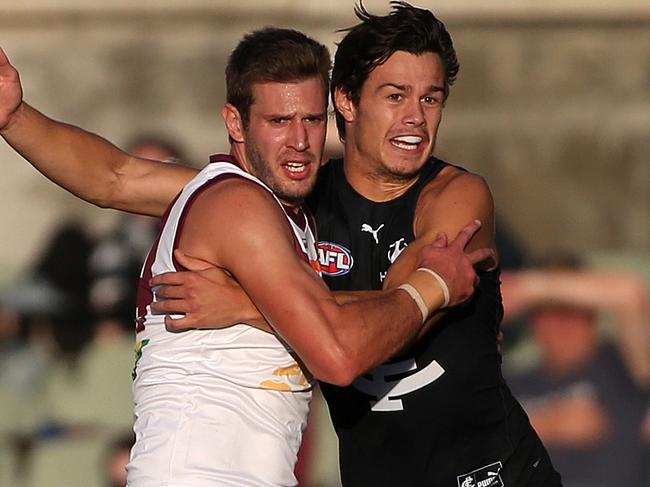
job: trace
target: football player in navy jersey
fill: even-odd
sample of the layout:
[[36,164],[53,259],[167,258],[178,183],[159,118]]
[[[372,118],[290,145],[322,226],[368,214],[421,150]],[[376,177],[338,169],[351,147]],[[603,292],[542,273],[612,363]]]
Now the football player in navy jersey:
[[[330,161],[322,170],[309,202],[319,225],[319,239],[327,245],[346,249],[352,263],[348,270],[324,276],[331,289],[344,291],[395,287],[415,267],[417,251],[442,232],[455,236],[467,219],[480,219],[484,224],[470,245],[494,247],[494,209],[491,193],[483,178],[432,156],[446,100],[459,69],[452,40],[444,25],[430,11],[394,1],[390,14],[376,17],[360,7],[356,11],[361,22],[347,32],[337,49],[330,87],[339,135],[344,144],[344,159]],[[435,313],[436,326],[422,334],[418,342],[346,387],[321,384],[338,437],[342,483],[347,486],[365,485],[382,486],[553,486],[562,485],[538,436],[502,378],[497,340],[502,313],[498,268],[482,268],[477,292],[465,307]]]

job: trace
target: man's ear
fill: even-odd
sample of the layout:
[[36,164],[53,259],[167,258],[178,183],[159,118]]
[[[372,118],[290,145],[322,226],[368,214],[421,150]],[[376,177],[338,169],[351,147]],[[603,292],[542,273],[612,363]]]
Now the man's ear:
[[222,114],[229,136],[232,141],[242,143],[244,140],[244,136],[243,121],[238,109],[233,105],[227,102],[222,109]]
[[338,87],[335,91],[335,106],[337,110],[342,116],[347,123],[354,121],[356,114],[356,109],[348,91],[344,91],[342,88]]

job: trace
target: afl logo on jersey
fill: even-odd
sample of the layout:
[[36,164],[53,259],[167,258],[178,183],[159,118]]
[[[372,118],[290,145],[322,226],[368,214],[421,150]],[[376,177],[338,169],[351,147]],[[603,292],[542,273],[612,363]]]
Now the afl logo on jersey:
[[329,276],[338,276],[346,274],[350,271],[353,266],[353,258],[350,251],[346,248],[338,244],[329,242],[318,242],[318,256],[322,274]]

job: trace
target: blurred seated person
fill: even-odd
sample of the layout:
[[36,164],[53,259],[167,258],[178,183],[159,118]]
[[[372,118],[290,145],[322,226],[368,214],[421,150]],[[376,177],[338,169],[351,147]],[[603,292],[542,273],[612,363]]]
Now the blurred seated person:
[[[650,310],[647,285],[638,276],[620,272],[590,270],[583,267],[576,258],[557,256],[538,269],[502,273],[502,289],[505,311],[509,317],[528,312],[528,325],[540,354],[539,363],[533,369],[508,377],[509,385],[526,410],[534,427],[544,442],[556,467],[561,474],[566,487],[639,487],[648,485],[649,443],[644,418],[647,414],[650,367],[649,352]],[[603,312],[609,319],[613,328],[609,339],[599,326]]]
[[[159,219],[133,214],[121,213],[114,227],[104,238],[100,239],[90,257],[89,263],[92,281],[90,289],[90,299],[96,335],[102,340],[119,339],[124,332],[132,334],[134,326],[135,301],[137,282],[144,260],[159,230]],[[126,150],[137,157],[172,163],[185,161],[183,152],[179,145],[169,137],[151,134],[137,135],[125,144]]]

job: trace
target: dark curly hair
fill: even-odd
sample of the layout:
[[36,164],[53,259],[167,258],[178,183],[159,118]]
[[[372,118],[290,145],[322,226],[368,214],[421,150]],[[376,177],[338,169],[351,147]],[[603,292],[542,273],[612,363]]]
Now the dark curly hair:
[[[338,45],[334,63],[330,90],[333,104],[336,90],[341,88],[354,103],[358,104],[362,87],[371,72],[378,66],[384,63],[398,50],[416,54],[431,52],[439,55],[445,70],[445,79],[444,94],[446,98],[459,70],[459,65],[451,37],[444,25],[431,11],[415,7],[404,1],[390,1],[391,9],[389,14],[382,16],[370,14],[361,1],[355,7],[355,14],[362,21],[355,26],[341,31],[347,33]],[[345,124],[342,115],[336,110],[336,122],[340,139],[345,140]]]

